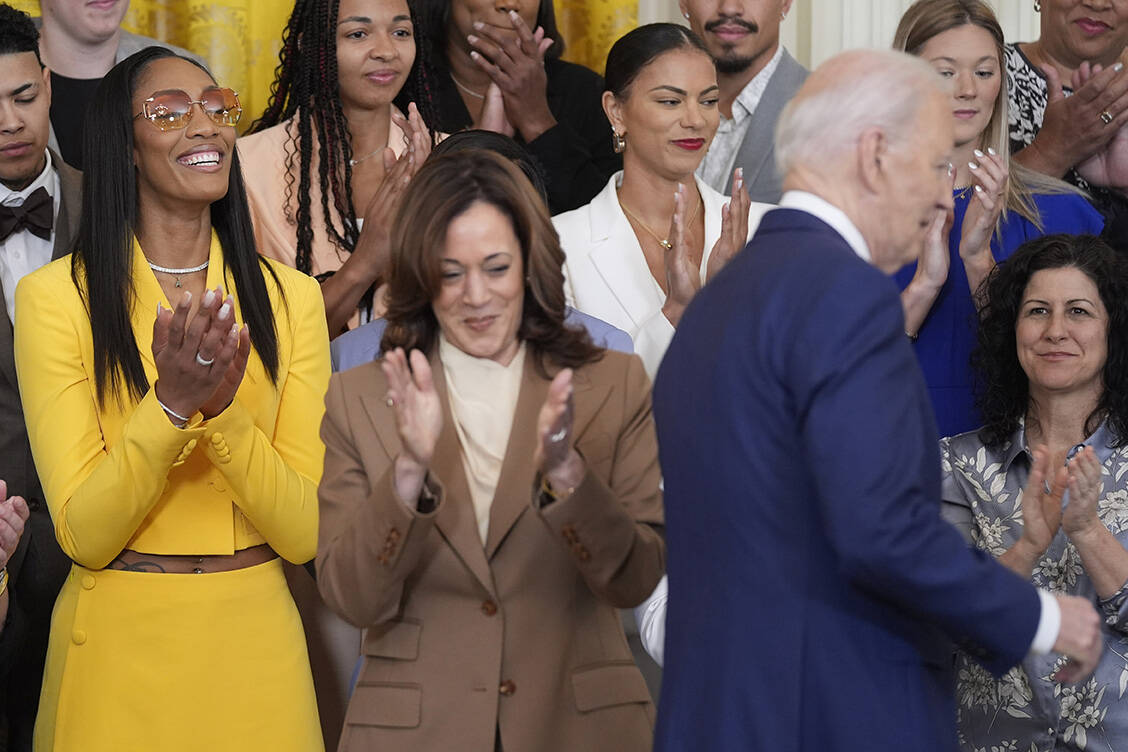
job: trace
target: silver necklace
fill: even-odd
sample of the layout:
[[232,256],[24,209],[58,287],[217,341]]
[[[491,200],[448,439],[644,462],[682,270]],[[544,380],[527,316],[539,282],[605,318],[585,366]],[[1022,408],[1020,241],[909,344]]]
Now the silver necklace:
[[208,268],[211,259],[197,266],[186,268],[173,268],[160,266],[149,261],[148,264],[153,271],[168,274],[175,275],[175,287],[179,288],[182,287],[180,276],[202,271]]
[[349,158],[349,163],[350,167],[354,167],[379,153],[383,152],[386,147],[382,147],[358,159]]
[[461,82],[450,72],[450,77],[457,87],[476,99],[484,99],[485,95],[484,93],[478,93]]

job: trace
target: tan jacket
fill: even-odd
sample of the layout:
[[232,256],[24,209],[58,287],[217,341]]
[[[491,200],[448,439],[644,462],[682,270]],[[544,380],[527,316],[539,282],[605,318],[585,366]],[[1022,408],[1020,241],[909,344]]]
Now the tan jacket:
[[332,376],[322,434],[328,450],[320,493],[319,586],[326,602],[352,624],[367,627],[364,664],[348,710],[340,749],[425,752],[455,750],[493,752],[498,733],[505,752],[591,751],[642,752],[650,750],[654,712],[646,685],[633,662],[616,609],[638,605],[650,594],[664,570],[663,516],[657,450],[647,377],[638,357],[608,351],[601,361],[578,369],[574,378],[576,447],[588,464],[588,473],[573,495],[539,510],[534,504],[539,478],[533,465],[536,419],[550,382],[536,373],[534,355],[527,357],[511,435],[491,512],[487,545],[481,544],[437,354],[430,360],[444,411],[444,422],[427,481],[439,501],[427,515],[408,508],[393,491],[391,464],[400,447],[392,410],[385,405],[386,381],[377,361]]

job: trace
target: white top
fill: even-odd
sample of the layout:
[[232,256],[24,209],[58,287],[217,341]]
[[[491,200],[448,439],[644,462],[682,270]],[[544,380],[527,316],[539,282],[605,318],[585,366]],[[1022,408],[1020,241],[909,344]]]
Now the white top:
[[720,117],[718,128],[709,149],[696,172],[697,176],[717,191],[724,191],[734,167],[736,157],[745,140],[751,116],[757,108],[767,87],[783,56],[783,46],[777,45],[776,51],[765,67],[748,82],[734,101],[732,107],[732,118]]
[[492,360],[471,356],[452,344],[440,333],[439,354],[444,373],[450,405],[469,487],[480,538],[484,547],[488,534],[490,510],[506,452],[521,384],[526,347],[523,341],[509,365],[504,366]]
[[45,265],[51,260],[60,205],[60,187],[58,174],[53,165],[51,154],[47,151],[45,168],[34,181],[20,191],[13,191],[0,183],[0,204],[7,206],[21,206],[31,193],[43,187],[52,198],[54,206],[52,230],[49,239],[43,239],[26,230],[14,233],[5,241],[0,244],[0,285],[4,291],[7,314],[13,325],[15,316],[15,292],[17,283],[25,276]]
[[[652,380],[676,330],[661,311],[667,297],[650,271],[639,241],[618,200],[617,189],[622,180],[622,171],[613,175],[604,189],[586,206],[554,216],[553,222],[566,256],[564,267],[566,297],[569,305],[627,332],[631,337],[649,375]],[[705,238],[700,273],[701,284],[705,282],[708,259],[720,235],[722,207],[730,200],[707,185],[699,178],[695,178],[703,203]],[[752,202],[748,219],[748,237],[754,233],[761,218],[773,205]]]

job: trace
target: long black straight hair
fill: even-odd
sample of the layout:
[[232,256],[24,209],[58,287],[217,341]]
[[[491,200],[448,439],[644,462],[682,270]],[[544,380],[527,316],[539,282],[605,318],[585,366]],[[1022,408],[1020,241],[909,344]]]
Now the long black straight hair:
[[[96,392],[100,405],[113,395],[121,404],[124,392],[138,400],[150,389],[130,320],[134,303],[133,246],[138,210],[136,169],[132,157],[134,146],[132,101],[139,78],[153,61],[174,56],[206,70],[196,62],[156,46],[143,49],[114,66],[101,81],[87,110],[84,140],[85,167],[83,175],[82,215],[72,257],[71,276],[89,312],[93,341]],[[277,381],[279,356],[274,313],[264,277],[264,268],[283,295],[277,276],[257,251],[237,151],[232,149],[228,193],[211,204],[211,220],[224,252],[224,268],[231,273],[245,323],[249,326],[252,345],[273,382]]]

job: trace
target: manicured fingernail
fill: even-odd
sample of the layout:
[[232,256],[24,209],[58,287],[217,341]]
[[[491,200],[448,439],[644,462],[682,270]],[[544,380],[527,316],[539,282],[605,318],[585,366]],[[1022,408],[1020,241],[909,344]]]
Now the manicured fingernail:
[[968,164],[970,169],[975,170],[979,169],[979,165],[973,162],[969,162]]
[[992,156],[997,156],[997,152],[991,147],[989,147],[987,151]]
[[484,29],[485,27],[484,23],[480,21],[476,21],[473,25],[473,28],[480,30]]
[[205,294],[203,298],[203,305],[206,307],[210,307],[216,299],[216,292],[209,289]]
[[471,58],[476,60],[481,59],[481,58],[480,54],[475,51],[471,51],[470,54]]
[[983,152],[978,149],[975,149],[973,153],[977,158],[981,159],[985,156]]
[[158,300],[157,311],[158,318],[161,314],[163,309],[161,304]]
[[955,169],[953,164],[949,162],[948,164],[948,168],[947,173],[950,178],[954,173]]
[[975,188],[976,193],[983,194],[984,190],[981,185],[976,185]]
[[190,291],[185,290],[181,299],[181,302],[186,305],[190,303],[192,299],[192,295]]
[[1119,62],[1117,62],[1113,67],[1113,71],[1120,72],[1123,68],[1123,64]]
[[474,35],[468,35],[467,39],[469,43],[474,44],[476,44],[479,40],[477,39],[479,38]]
[[231,307],[228,302],[224,302],[224,303],[220,308],[218,312],[218,318],[221,320],[225,320],[229,316],[231,311]]
[[239,331],[239,327],[238,323],[233,323],[233,324],[229,332],[229,338],[236,339]]

